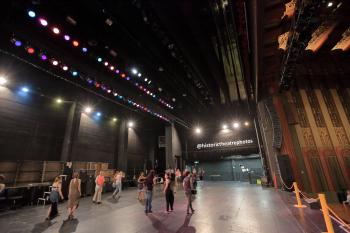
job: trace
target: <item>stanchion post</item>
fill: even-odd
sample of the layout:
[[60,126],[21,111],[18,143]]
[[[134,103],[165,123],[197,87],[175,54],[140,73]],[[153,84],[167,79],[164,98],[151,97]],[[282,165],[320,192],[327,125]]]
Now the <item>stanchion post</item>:
[[298,187],[297,182],[293,182],[294,189],[296,196],[297,201],[297,205],[293,205],[296,207],[301,208],[307,207],[304,205],[303,206],[301,200],[300,195],[300,191]]
[[274,186],[275,189],[278,189],[277,178],[275,174],[274,174],[273,178]]
[[327,232],[324,233],[334,233],[334,229],[333,226],[329,213],[328,206],[326,201],[325,194],[318,194],[320,201],[321,206],[324,218],[327,229]]

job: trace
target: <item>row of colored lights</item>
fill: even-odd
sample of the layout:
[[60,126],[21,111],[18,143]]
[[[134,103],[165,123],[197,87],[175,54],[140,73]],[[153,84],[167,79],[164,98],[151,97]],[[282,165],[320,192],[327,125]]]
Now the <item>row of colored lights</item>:
[[[148,113],[161,119],[169,122],[169,119],[160,114],[156,113],[141,104],[137,103],[131,99],[123,96],[119,94],[114,90],[101,82],[100,82],[89,77],[85,79],[84,79],[89,85],[93,85],[97,88],[100,88],[108,94],[112,95],[119,100],[124,102],[138,109]],[[62,70],[66,72],[70,72],[73,77],[81,76],[77,70],[69,67],[68,65],[45,53],[41,50],[38,49],[39,52],[37,54],[40,59],[44,62],[48,60],[50,64],[55,67],[60,67]],[[25,46],[22,41],[18,40],[19,39],[12,38],[11,41],[16,47],[24,47],[28,54],[32,55],[36,54],[36,49],[32,46]]]
[[[129,81],[141,91],[157,100],[158,102],[171,109],[175,108],[174,107],[162,99],[157,97],[154,93],[145,87],[141,85],[137,82],[134,82],[125,72],[121,72],[117,67],[106,60],[103,60],[103,58],[99,56],[96,59],[97,62],[102,64],[110,71],[120,76],[120,77]],[[39,17],[41,18],[38,18],[39,23],[44,27],[48,27],[49,23],[48,22],[45,18]],[[53,26],[51,29],[54,34],[58,35],[62,34],[60,29],[56,26]],[[32,10],[28,11],[28,16],[32,18],[36,18],[36,13]],[[131,70],[133,74],[137,76],[140,77],[143,75],[134,68]],[[78,40],[72,40],[72,46],[78,48],[80,44]],[[71,38],[68,34],[64,34],[63,38],[66,42],[71,40]],[[88,52],[88,48],[86,47],[82,47],[82,52],[86,53]],[[151,82],[150,80],[146,79],[144,79],[149,85]]]
[[[20,92],[24,94],[30,93],[32,92],[30,88],[27,86],[21,86],[19,89]],[[91,106],[87,105],[87,106],[83,108],[83,112],[87,114],[93,114],[93,109]],[[5,86],[8,84],[8,80],[5,77],[1,76],[0,77],[0,86]],[[73,102],[71,101],[67,101],[61,98],[55,98],[54,101],[55,103],[60,104],[66,103],[69,102]],[[95,111],[95,112],[94,116],[98,118],[98,119],[102,117],[104,115],[99,111]],[[110,118],[113,122],[117,122],[118,118],[114,116]],[[54,98],[49,98],[52,99]]]

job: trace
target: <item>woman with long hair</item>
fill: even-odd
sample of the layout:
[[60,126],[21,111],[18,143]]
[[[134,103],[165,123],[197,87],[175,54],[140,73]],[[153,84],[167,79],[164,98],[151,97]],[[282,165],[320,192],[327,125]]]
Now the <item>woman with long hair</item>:
[[79,174],[76,172],[74,172],[72,178],[72,180],[70,181],[68,197],[68,220],[73,219],[75,210],[78,208],[79,203],[79,199],[81,195],[81,181],[79,178]]
[[165,195],[166,201],[166,212],[169,213],[173,211],[174,198],[174,194],[172,184],[173,181],[171,179],[170,174],[166,173],[165,176],[164,188],[163,191]]
[[62,200],[64,199],[61,189],[62,191],[62,181],[60,176],[57,176],[54,180],[54,181],[52,185],[50,194],[49,199],[51,203],[50,207],[49,208],[46,220],[50,220],[57,216],[58,214],[58,206],[59,198],[60,196]]
[[141,172],[140,174],[137,183],[138,181],[138,195],[137,199],[140,201],[144,200],[144,185],[146,178],[146,176],[144,176],[144,172]]

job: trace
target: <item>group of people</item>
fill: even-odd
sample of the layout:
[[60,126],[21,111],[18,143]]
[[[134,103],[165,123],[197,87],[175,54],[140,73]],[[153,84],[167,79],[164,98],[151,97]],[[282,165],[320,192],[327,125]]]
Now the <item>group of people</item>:
[[[68,201],[67,205],[68,213],[68,220],[70,220],[74,218],[74,214],[79,205],[79,199],[81,195],[81,181],[79,178],[79,174],[76,172],[74,172],[71,179],[69,184],[68,195]],[[50,220],[58,215],[58,204],[60,196],[63,201],[64,197],[62,193],[62,178],[58,175],[54,180],[53,185],[52,183],[49,199],[51,203],[50,207],[49,208],[46,220]]]
[[[179,185],[182,182],[183,189],[187,200],[187,214],[194,213],[194,210],[192,204],[192,195],[196,193],[195,187],[196,181],[196,173],[191,173],[186,169],[182,175],[181,172],[178,168],[175,173],[171,168],[165,171],[163,183],[163,188],[162,190],[165,196],[166,206],[166,213],[171,213],[174,209],[173,210],[174,202],[174,197],[175,187]],[[152,213],[152,205],[153,193],[154,185],[158,184],[157,179],[158,178],[155,174],[154,170],[151,170],[146,177],[142,171],[138,179],[138,200],[143,200],[145,192],[145,214]]]

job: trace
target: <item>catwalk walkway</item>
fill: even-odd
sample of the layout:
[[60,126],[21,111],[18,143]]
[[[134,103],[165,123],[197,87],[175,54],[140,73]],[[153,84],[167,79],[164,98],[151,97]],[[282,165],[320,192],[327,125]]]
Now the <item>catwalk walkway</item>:
[[[195,214],[186,216],[185,199],[182,190],[176,193],[175,200],[174,212],[170,214],[165,213],[165,202],[162,194],[158,191],[153,200],[153,214],[144,215],[144,207],[136,198],[136,189],[129,189],[123,192],[119,201],[112,200],[109,193],[103,196],[103,203],[99,205],[92,204],[90,196],[82,199],[76,214],[77,220],[63,221],[66,217],[66,202],[59,206],[61,215],[51,221],[44,221],[48,206],[24,207],[14,211],[0,212],[0,233],[16,233],[27,232],[38,233],[45,232],[49,233],[53,232],[68,233],[74,232],[89,233],[150,233],[154,232],[171,233],[223,233],[228,232],[257,233],[278,233],[321,232],[325,230],[320,211],[307,209],[295,209],[288,202],[293,201],[290,194],[277,192],[272,189],[264,189],[258,186],[243,183],[225,182],[204,182],[199,188],[197,196],[194,202]],[[336,232],[342,232],[338,228]]]

